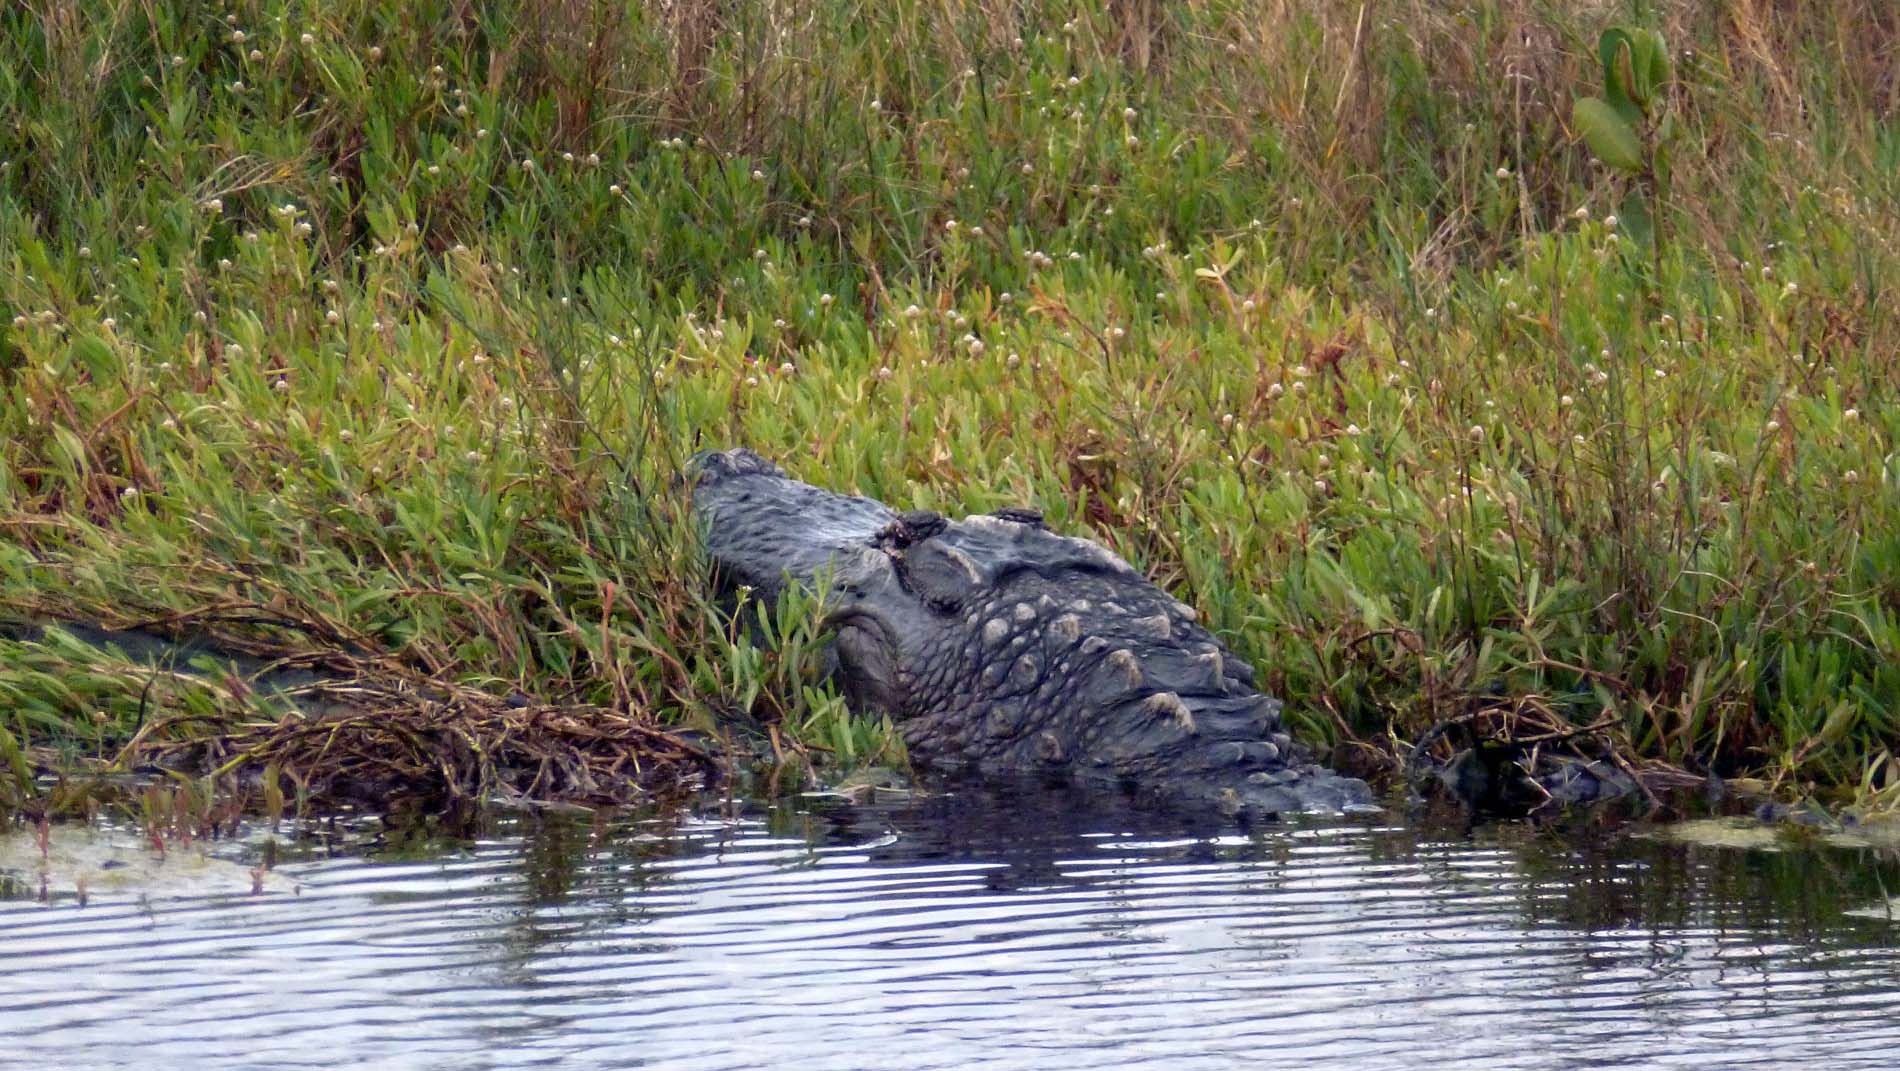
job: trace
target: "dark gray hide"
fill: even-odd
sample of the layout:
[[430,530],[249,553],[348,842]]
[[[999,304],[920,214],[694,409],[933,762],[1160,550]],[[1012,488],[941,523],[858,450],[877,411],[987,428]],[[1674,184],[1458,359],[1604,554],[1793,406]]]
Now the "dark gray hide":
[[873,499],[840,495],[790,479],[776,466],[746,449],[704,453],[696,460],[695,506],[723,586],[750,588],[755,598],[773,601],[788,579],[805,585],[829,575],[828,622],[836,631],[837,675],[854,710],[888,712],[899,725],[914,759],[936,767],[970,767],[994,775],[1051,774],[1169,805],[1264,818],[1287,811],[1350,811],[1370,804],[1366,785],[1314,765],[1281,727],[1279,702],[1255,690],[1253,670],[1197,623],[1195,614],[1095,542],[1053,534],[1027,509],[949,520],[928,512],[900,513]]

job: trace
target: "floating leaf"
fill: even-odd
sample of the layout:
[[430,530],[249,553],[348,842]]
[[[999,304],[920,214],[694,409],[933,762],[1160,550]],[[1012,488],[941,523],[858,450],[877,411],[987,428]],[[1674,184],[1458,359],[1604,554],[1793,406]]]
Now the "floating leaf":
[[1701,846],[1779,852],[1785,848],[1780,830],[1774,825],[1743,816],[1731,816],[1689,820],[1664,826],[1638,835],[1644,838]]

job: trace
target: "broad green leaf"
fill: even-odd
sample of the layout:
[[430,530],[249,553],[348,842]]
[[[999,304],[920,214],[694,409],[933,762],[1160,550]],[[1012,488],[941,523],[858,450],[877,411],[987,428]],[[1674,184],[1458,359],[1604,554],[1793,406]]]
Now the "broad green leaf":
[[1642,146],[1636,132],[1615,108],[1601,98],[1587,97],[1577,100],[1573,114],[1574,122],[1592,153],[1607,165],[1630,174],[1640,173],[1643,168]]
[[1660,33],[1653,30],[1638,30],[1631,38],[1631,96],[1646,109],[1669,78],[1669,63],[1667,46]]
[[1626,63],[1631,51],[1630,35],[1621,28],[1612,27],[1604,31],[1599,37],[1598,56],[1603,72],[1606,97],[1613,100],[1618,97],[1627,97],[1631,91],[1626,73]]

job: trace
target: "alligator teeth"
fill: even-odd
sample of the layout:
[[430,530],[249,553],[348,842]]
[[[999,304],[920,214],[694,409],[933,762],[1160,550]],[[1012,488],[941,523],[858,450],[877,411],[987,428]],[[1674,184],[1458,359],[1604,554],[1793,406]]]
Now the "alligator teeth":
[[1167,614],[1158,613],[1151,616],[1133,619],[1130,627],[1139,634],[1158,641],[1168,640],[1172,633],[1172,627]]
[[1050,631],[1063,641],[1072,643],[1079,638],[1081,623],[1079,617],[1073,614],[1064,614],[1050,623]]
[[1119,649],[1108,656],[1105,662],[1109,668],[1122,674],[1127,687],[1132,688],[1138,687],[1142,682],[1143,678],[1139,662],[1132,652],[1126,649]]
[[1185,733],[1194,734],[1197,730],[1193,715],[1186,703],[1175,692],[1161,692],[1150,696],[1143,703],[1143,710],[1152,715],[1170,717]]

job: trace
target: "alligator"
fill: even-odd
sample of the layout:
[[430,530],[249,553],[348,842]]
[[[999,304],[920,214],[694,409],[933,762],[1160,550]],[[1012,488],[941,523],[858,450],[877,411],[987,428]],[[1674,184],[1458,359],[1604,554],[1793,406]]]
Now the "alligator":
[[1366,783],[1323,768],[1285,731],[1281,702],[1257,689],[1255,671],[1198,622],[1197,615],[1098,542],[1054,533],[1036,510],[1015,507],[954,520],[931,511],[899,511],[874,499],[840,494],[801,482],[753,451],[737,448],[699,453],[691,471],[694,504],[721,594],[772,603],[792,584],[820,592],[832,641],[831,671],[853,711],[890,715],[916,763],[934,770],[1059,781],[1173,810],[1202,812],[1247,823],[1299,812],[1345,812],[1373,809]]

